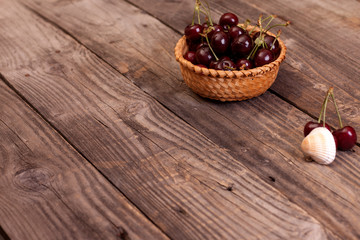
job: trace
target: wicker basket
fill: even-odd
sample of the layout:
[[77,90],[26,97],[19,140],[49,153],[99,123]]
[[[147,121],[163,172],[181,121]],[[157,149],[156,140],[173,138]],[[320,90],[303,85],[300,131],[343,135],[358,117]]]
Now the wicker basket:
[[285,58],[286,48],[283,42],[279,39],[281,50],[280,54],[276,60],[263,66],[247,70],[235,71],[227,71],[204,68],[195,65],[183,58],[183,56],[188,49],[185,36],[183,36],[176,45],[175,52],[176,60],[179,62],[182,75],[185,82],[193,91],[203,97],[223,101],[239,101],[249,99],[263,94],[274,82],[277,76],[280,64]]

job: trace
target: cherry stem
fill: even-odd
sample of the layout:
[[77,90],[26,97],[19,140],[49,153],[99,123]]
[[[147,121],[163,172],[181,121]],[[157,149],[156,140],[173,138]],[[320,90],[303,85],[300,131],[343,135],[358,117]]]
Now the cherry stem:
[[201,24],[200,13],[200,9],[197,9],[198,23]]
[[205,38],[206,40],[208,45],[216,60],[217,62],[219,59],[216,55],[212,48],[208,39],[208,37],[206,33]]
[[270,17],[269,15],[270,19],[267,24],[264,28],[264,29],[268,28],[269,24],[275,19],[274,15],[270,15]]
[[344,127],[343,126],[339,110],[338,111],[338,107],[336,103],[333,91],[332,90],[331,95],[336,111],[339,121],[340,129]]
[[200,13],[201,8],[200,10],[201,3],[200,0],[196,0],[195,3],[194,12],[198,13],[197,14],[198,22],[198,24],[201,24]]
[[249,31],[249,35],[251,35],[251,34],[256,28],[256,26],[255,26]]
[[322,122],[321,121],[322,115],[323,117],[323,125],[325,128],[325,116],[327,105],[328,100],[330,95],[331,95],[331,87],[327,92],[326,96],[322,105],[321,111],[318,119],[318,123]]
[[[208,17],[210,26],[213,26],[213,24],[211,16],[211,11],[209,3],[208,4],[207,0],[204,0],[204,1],[206,5],[206,7],[204,7],[203,3],[202,5],[204,8],[206,12],[206,16]],[[201,0],[199,0],[200,2],[201,4]]]
[[266,21],[272,17],[276,16],[275,15],[271,15],[261,20],[262,22]]
[[264,15],[260,14],[258,21],[258,25],[261,30],[262,28],[262,21],[263,23],[262,16]]
[[324,106],[326,98],[325,98],[323,102],[319,117],[318,119],[318,123],[322,122],[321,121],[321,118],[324,110]]
[[291,23],[289,21],[284,24],[277,24],[273,25],[267,29],[266,29],[265,33],[266,32],[275,27],[283,26],[286,27]]
[[328,100],[330,95],[328,92],[326,99],[324,107],[323,118],[323,127],[326,127],[325,123],[326,125],[326,119],[325,121],[326,117],[326,111]]
[[[208,16],[207,10],[206,12],[204,9],[202,9],[198,10],[206,16]],[[209,22],[210,22],[210,21],[209,20]]]
[[276,40],[280,37],[281,31],[281,29],[279,29],[275,38],[272,44],[273,46],[275,44]]
[[247,60],[248,60],[253,58],[256,52],[260,46],[260,45],[257,44],[251,51],[247,58]]
[[193,26],[195,22],[196,8],[194,8],[193,18],[192,21],[191,26]]

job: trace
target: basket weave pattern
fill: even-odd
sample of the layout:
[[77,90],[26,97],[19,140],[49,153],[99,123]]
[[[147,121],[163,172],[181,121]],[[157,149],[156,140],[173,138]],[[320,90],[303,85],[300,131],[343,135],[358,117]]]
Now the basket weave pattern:
[[176,45],[175,52],[176,60],[179,62],[182,75],[185,82],[193,91],[203,97],[223,101],[239,101],[249,99],[263,94],[274,82],[277,76],[280,64],[285,58],[286,48],[283,42],[279,39],[281,50],[280,54],[276,60],[263,66],[248,70],[232,71],[227,71],[204,68],[194,65],[182,57],[188,49],[185,36],[183,36]]

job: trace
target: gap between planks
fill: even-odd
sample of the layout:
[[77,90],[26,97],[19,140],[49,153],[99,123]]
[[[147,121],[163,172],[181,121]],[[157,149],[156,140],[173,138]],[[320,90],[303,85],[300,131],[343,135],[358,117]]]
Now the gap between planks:
[[10,240],[9,236],[8,236],[1,226],[0,227],[0,240]]

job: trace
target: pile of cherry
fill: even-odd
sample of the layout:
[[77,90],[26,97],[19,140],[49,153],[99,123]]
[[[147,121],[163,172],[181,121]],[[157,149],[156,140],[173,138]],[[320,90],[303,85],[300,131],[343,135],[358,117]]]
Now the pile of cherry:
[[332,134],[336,145],[336,149],[345,151],[350,150],[355,146],[357,140],[357,136],[356,132],[354,128],[350,126],[343,126],[341,118],[335,99],[332,86],[328,91],[323,102],[319,117],[317,122],[309,121],[304,127],[304,136],[306,137],[310,132],[316,128],[321,127],[325,127],[331,132],[330,126],[325,122],[325,118],[327,103],[330,97],[332,98],[338,118],[340,128],[333,131]]
[[[205,7],[200,0],[196,0],[194,15],[192,23],[187,26],[184,31],[189,49],[184,55],[185,59],[198,66],[220,70],[239,70],[250,69],[255,67],[259,67],[272,62],[279,56],[281,48],[277,39],[280,35],[280,29],[275,37],[267,34],[270,29],[277,26],[286,26],[290,23],[270,25],[270,23],[277,17],[273,15],[263,19],[261,14],[256,24],[259,30],[254,27],[249,31],[245,30],[250,22],[248,19],[244,24],[239,24],[238,17],[232,13],[225,13],[220,17],[218,25],[211,20],[209,9]],[[200,13],[205,14],[205,21],[201,25]],[[198,24],[194,24],[196,13],[198,14]]]

